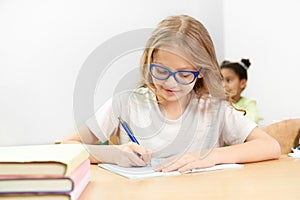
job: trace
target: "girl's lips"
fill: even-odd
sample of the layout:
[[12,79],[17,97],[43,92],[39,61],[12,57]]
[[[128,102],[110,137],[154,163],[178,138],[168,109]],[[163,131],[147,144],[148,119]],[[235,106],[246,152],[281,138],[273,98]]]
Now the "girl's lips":
[[165,89],[164,90],[168,93],[174,93],[179,92],[179,90]]

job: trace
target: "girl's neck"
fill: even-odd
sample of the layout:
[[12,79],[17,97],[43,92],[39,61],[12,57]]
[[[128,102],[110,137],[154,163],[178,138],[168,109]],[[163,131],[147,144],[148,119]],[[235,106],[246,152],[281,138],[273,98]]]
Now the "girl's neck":
[[186,98],[181,99],[177,100],[179,101],[163,102],[159,104],[159,107],[161,111],[166,118],[171,120],[175,120],[181,117],[184,112],[186,109],[191,99],[192,95],[191,92],[190,94],[188,94]]

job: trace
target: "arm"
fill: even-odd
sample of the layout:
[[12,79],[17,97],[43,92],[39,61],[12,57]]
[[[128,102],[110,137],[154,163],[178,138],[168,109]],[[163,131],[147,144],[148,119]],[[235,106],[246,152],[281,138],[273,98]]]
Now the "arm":
[[[91,144],[95,144],[98,140],[98,138],[91,132],[87,126],[84,125],[77,130],[79,131],[75,131],[72,133],[63,138],[62,143],[70,144],[73,143],[78,143]],[[91,163],[99,163],[100,161],[93,157],[91,153],[89,158]]]
[[90,154],[89,158],[91,163],[100,163],[100,162],[117,164],[121,166],[127,167],[134,166],[145,166],[150,163],[151,157],[151,151],[141,146],[131,142],[126,144],[120,145],[103,145],[95,144],[98,142],[98,138],[92,133],[88,127],[84,125],[84,126],[80,127],[76,132],[70,134],[64,138],[63,143],[79,143],[88,144],[84,146],[86,147]]
[[63,143],[80,143],[91,144],[95,144],[98,140],[98,139],[90,130],[87,126],[84,125],[77,130],[79,131],[74,131],[74,132],[68,135],[64,138],[63,139]]
[[217,164],[232,163],[242,163],[253,162],[271,159],[276,159],[280,157],[280,147],[278,142],[266,133],[259,128],[255,128],[249,135],[246,139],[245,143],[225,147],[213,148],[208,155],[201,159],[201,152],[189,152],[185,154],[180,158],[168,165],[167,163],[158,167],[156,170],[159,171],[170,171],[177,170],[182,172],[196,168],[200,168],[209,167],[213,166]]
[[243,163],[261,161],[271,159],[275,159],[279,158],[281,153],[279,144],[277,141],[262,130],[256,127],[249,135],[246,139],[245,143],[224,147],[216,148],[214,153],[216,164],[225,163]]

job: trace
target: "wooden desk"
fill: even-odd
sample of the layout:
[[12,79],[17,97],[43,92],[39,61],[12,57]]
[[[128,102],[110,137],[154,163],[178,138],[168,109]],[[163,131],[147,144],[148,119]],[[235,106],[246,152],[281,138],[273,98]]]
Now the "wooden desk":
[[130,199],[154,200],[159,199],[182,199],[186,200],[195,199],[223,199],[221,200],[230,199],[282,199],[298,199],[300,195],[300,160],[283,155],[279,160],[275,160],[256,163],[245,164],[244,168],[240,169],[233,169],[178,175],[180,176],[159,177],[135,180],[128,179],[101,169],[96,165],[91,166],[91,173],[92,177],[89,184],[80,197],[80,200],[107,199],[111,200]]

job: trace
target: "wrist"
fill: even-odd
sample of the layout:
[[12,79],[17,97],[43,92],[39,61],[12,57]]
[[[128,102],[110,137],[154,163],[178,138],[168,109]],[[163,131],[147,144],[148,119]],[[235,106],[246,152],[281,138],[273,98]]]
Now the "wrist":
[[221,161],[222,156],[219,155],[221,155],[220,152],[220,148],[216,148],[212,149],[212,150],[210,154],[212,162],[213,163],[215,164],[213,165],[222,164],[222,159]]

